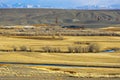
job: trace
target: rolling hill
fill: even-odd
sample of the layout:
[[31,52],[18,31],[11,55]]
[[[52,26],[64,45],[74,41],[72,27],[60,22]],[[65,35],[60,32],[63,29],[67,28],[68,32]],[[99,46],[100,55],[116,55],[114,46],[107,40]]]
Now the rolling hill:
[[82,26],[80,25],[87,27],[91,27],[95,28],[108,26],[113,25],[120,24],[120,10],[76,10],[68,9],[70,10],[64,9],[44,9],[40,8],[42,9],[0,9],[0,25],[25,25],[42,24],[55,24],[57,19],[58,24],[61,25],[78,25]]

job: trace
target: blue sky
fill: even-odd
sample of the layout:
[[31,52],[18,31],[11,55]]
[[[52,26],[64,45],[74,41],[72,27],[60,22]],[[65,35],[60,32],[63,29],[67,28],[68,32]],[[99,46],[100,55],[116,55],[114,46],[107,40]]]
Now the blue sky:
[[120,0],[0,0],[1,2],[8,3],[16,3],[20,2],[27,3],[35,3],[33,4],[42,3],[49,3],[47,4],[51,3],[55,3],[53,2],[58,3],[64,3],[65,4],[69,3],[73,3],[77,5],[79,4],[80,5],[109,5],[116,4],[120,4]]
[[69,7],[73,8],[71,7],[85,6],[94,6],[92,5],[97,6],[103,6],[104,7],[114,5],[115,6],[116,5],[120,10],[120,7],[117,6],[120,5],[120,0],[0,0],[0,2],[11,5],[12,4],[19,3],[30,4],[34,4],[34,5],[38,4],[42,6],[46,6],[57,7],[67,7],[65,8]]

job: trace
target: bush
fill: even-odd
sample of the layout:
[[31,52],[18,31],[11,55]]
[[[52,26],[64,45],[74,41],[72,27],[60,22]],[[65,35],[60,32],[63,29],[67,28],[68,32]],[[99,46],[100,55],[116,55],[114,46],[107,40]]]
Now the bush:
[[89,47],[88,46],[84,46],[83,48],[82,46],[82,52],[84,53],[88,53],[89,51]]
[[53,48],[54,52],[61,52],[60,48]]
[[75,51],[75,52],[80,53],[88,53],[89,51],[88,47],[86,46],[80,46],[74,49],[78,49],[76,50]]
[[81,44],[84,44],[89,45],[90,43],[89,42],[77,41],[75,42],[73,43],[75,44],[79,44],[77,45]]
[[27,47],[25,46],[21,46],[20,49],[22,51],[27,51]]
[[[68,52],[71,53],[82,53],[95,52],[99,51],[98,48],[93,45],[89,46],[78,46],[68,47]],[[95,48],[94,49],[94,47],[95,47]]]
[[93,43],[88,46],[89,48],[89,52],[94,52],[95,53],[100,51],[100,48],[98,44],[94,43]]
[[49,52],[49,47],[47,46],[43,47],[42,48],[44,52]]
[[13,51],[17,51],[17,47],[15,46],[13,46]]
[[44,46],[46,47],[42,47],[43,51],[45,52],[52,53],[53,52],[54,53],[61,52],[60,48],[56,47],[58,48],[56,48],[48,46]]
[[82,51],[82,47],[80,46],[76,47],[74,49],[75,54],[76,53],[81,53]]
[[32,52],[33,50],[30,46],[28,49],[29,52]]
[[69,53],[74,53],[74,47],[70,47],[69,45],[68,50]]

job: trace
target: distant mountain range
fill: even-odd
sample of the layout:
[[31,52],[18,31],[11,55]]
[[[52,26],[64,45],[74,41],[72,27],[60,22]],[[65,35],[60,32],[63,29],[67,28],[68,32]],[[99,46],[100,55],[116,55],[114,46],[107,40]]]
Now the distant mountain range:
[[29,4],[17,3],[11,5],[9,4],[0,3],[0,8],[40,8],[42,6],[38,5],[33,5]]
[[78,5],[74,6],[68,5],[69,6],[61,5],[63,6],[58,5],[54,5],[48,4],[49,5],[41,4],[33,4],[23,3],[19,3],[9,4],[0,2],[0,8],[50,8],[63,9],[87,9],[85,10],[94,9],[120,9],[120,5],[108,5],[110,6],[106,5]]
[[89,9],[87,10],[92,9],[99,9],[97,10],[101,9],[120,9],[119,6],[120,8],[120,5],[113,5],[109,6],[101,5],[97,6],[99,5],[93,5],[89,6],[79,6],[74,9]]
[[66,26],[69,25],[75,25],[87,27],[95,27],[93,28],[103,27],[120,24],[120,10],[77,10],[61,9],[32,9],[26,8],[28,9],[0,9],[0,25],[13,25],[11,26],[18,25],[26,25],[43,24],[56,24],[56,22],[57,20],[57,24],[60,25]]

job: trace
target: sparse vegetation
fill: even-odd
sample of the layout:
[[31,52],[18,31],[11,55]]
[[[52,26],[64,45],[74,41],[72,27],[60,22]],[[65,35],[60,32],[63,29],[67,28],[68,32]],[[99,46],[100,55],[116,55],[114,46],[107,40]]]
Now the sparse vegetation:
[[94,52],[92,53],[99,52],[100,51],[98,46],[97,45],[93,45],[93,43],[91,46],[91,44],[88,46],[80,46],[68,47],[68,52],[71,53],[83,53]]
[[60,48],[55,47],[45,46],[46,47],[42,47],[43,51],[43,52],[52,53],[60,53],[61,52]]
[[17,51],[17,47],[15,46],[13,46],[13,51]]
[[91,43],[89,42],[81,41],[83,42],[79,41],[75,41],[74,44],[79,44],[77,45],[82,44],[84,44],[89,45]]
[[20,46],[20,51],[28,51],[28,48],[25,46]]
[[94,43],[93,43],[89,45],[89,52],[91,52],[96,53],[100,51],[100,48],[98,44]]
[[[51,40],[51,36],[43,36],[44,39],[41,38],[41,36],[37,36],[33,37],[29,36],[19,36],[13,37],[11,36],[7,37],[3,36],[0,38],[1,42],[0,51],[8,51],[6,52],[13,51],[17,51],[21,50],[21,51],[38,52],[48,52],[53,53],[51,52],[60,53],[91,53],[91,52],[95,53],[100,52],[106,50],[112,46],[112,48],[116,48],[116,49],[120,47],[119,38],[120,37],[114,37],[102,36],[104,37],[96,36],[78,36],[80,37],[76,36],[64,36],[64,39],[62,40]],[[24,45],[23,50],[21,47]],[[47,47],[49,49],[46,49]],[[36,39],[39,38],[41,39]],[[14,40],[14,44],[13,42]],[[45,49],[43,49],[44,47]],[[7,44],[4,44],[5,43]],[[47,46],[44,46],[45,45]]]

